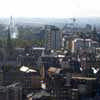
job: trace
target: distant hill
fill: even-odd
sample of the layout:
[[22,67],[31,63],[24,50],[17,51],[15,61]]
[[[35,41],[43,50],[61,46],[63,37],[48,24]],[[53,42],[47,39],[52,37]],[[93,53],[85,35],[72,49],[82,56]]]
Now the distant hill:
[[[59,18],[26,18],[22,17],[24,18],[20,17],[22,18],[18,17],[20,18],[14,18],[16,24],[22,25],[26,25],[39,26],[39,27],[43,25],[48,24],[55,25],[59,27],[63,27],[66,23],[72,23],[72,21],[73,23],[72,18],[61,18],[63,19]],[[86,24],[96,25],[98,28],[100,25],[100,18],[98,17],[93,17],[87,18],[89,17],[83,18],[85,17],[81,18],[76,18],[76,24],[77,22],[80,26],[84,26]],[[9,24],[9,18],[0,18],[0,24]]]

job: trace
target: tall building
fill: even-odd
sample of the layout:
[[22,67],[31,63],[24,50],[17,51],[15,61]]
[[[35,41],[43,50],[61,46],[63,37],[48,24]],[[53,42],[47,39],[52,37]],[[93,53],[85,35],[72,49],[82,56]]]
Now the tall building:
[[14,51],[12,41],[11,39],[10,26],[8,26],[8,31],[7,42],[6,46],[7,45],[6,47],[7,59],[9,59],[13,57],[10,55],[13,55],[13,49]]
[[[6,48],[5,49],[7,54],[6,55],[6,62],[5,60],[6,64],[9,63],[9,64],[12,63],[11,64],[15,62],[16,62],[15,55],[16,57],[16,54],[14,50],[14,46],[15,46],[13,42],[12,43],[12,38],[16,38],[13,36],[16,36],[14,35],[18,33],[15,33],[15,27],[14,22],[11,16],[10,21],[10,22],[8,26],[8,31],[7,35]],[[9,62],[9,61],[10,61],[10,62]]]
[[46,35],[45,38],[46,42],[45,40],[46,48],[46,49],[51,50],[52,49],[57,50],[55,49],[60,49],[61,47],[61,36],[62,38],[61,34],[60,29],[55,26],[51,25],[46,25],[45,28]]
[[11,38],[17,38],[18,32],[17,31],[17,27],[15,26],[15,22],[12,16],[11,15],[10,20],[9,26],[10,30]]
[[92,26],[90,24],[86,24],[85,29],[88,31],[86,32],[91,32],[92,30]]
[[8,27],[8,32],[7,36],[8,34],[7,41],[7,48],[10,48],[8,49],[12,48],[12,43],[11,38],[10,25]]

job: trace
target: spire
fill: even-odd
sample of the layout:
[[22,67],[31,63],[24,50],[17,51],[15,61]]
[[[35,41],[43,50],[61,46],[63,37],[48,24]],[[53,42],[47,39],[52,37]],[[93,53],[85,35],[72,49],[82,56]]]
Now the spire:
[[12,16],[11,15],[9,25],[11,38],[13,38],[13,39],[17,38],[18,33],[17,30],[16,25],[15,27],[15,22]]
[[13,17],[11,15],[10,20],[9,24],[11,28],[12,27],[14,26]]

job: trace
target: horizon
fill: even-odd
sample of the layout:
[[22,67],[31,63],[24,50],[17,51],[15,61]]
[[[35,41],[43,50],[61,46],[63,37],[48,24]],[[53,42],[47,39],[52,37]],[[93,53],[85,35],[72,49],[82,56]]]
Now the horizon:
[[12,16],[0,16],[0,18],[7,18],[8,19],[12,17],[12,18],[16,19],[17,18],[21,18],[34,19],[74,19],[72,18],[79,19],[86,18],[87,19],[96,18],[100,18],[99,16],[90,16],[86,17],[88,16],[85,16],[81,17],[83,16],[79,17],[64,17],[60,18],[56,17],[39,17],[29,16],[31,17],[23,16],[14,16],[10,15]]

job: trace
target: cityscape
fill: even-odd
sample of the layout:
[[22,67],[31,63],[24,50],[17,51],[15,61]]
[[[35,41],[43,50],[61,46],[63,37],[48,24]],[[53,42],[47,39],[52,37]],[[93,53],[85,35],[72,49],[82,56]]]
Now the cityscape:
[[[56,22],[49,24],[51,23],[39,24],[41,23],[36,24],[26,22],[20,22],[20,23],[16,21],[17,19],[12,16],[6,20],[4,21],[8,21],[4,23],[3,20],[0,24],[0,100],[100,100],[100,27],[95,24],[86,23],[83,25],[80,20],[80,23],[77,18],[66,19],[66,22],[62,23]],[[41,19],[36,19],[39,20]]]

